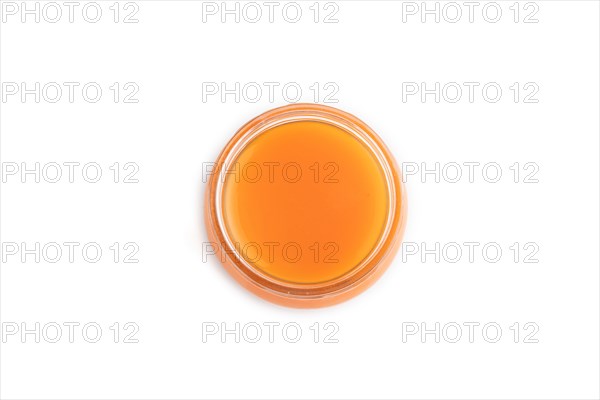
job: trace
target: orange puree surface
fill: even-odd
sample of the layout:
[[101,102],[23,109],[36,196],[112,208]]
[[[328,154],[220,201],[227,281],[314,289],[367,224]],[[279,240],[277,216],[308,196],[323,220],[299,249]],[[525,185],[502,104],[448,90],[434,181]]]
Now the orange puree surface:
[[332,124],[318,121],[294,121],[273,127],[259,134],[246,145],[227,168],[223,186],[222,208],[228,235],[247,262],[264,273],[279,280],[303,284],[323,283],[340,277],[359,265],[374,249],[384,232],[389,205],[389,196],[384,172],[375,156],[359,138]]

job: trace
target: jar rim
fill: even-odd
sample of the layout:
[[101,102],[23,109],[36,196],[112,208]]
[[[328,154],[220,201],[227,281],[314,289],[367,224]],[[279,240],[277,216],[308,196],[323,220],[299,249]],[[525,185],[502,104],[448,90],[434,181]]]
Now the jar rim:
[[[279,304],[300,307],[316,307],[338,303],[361,292],[380,276],[387,267],[397,249],[405,225],[406,215],[406,197],[398,169],[393,157],[383,142],[373,130],[355,116],[335,108],[316,104],[293,104],[270,110],[254,118],[241,127],[227,144],[217,159],[209,181],[205,206],[206,225],[211,242],[215,244],[215,249],[227,271],[243,285],[257,295]],[[238,252],[226,228],[226,217],[223,212],[222,202],[224,183],[224,179],[220,179],[223,168],[236,159],[250,142],[261,134],[275,127],[298,121],[314,121],[331,124],[342,129],[361,141],[376,158],[385,176],[388,199],[387,216],[383,233],[367,256],[341,276],[324,282],[314,283],[295,283],[278,279],[253,266]]]

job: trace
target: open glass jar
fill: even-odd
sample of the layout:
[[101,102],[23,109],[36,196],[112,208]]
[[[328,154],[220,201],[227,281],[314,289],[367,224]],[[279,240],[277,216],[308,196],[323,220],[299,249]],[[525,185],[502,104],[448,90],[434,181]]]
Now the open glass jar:
[[398,248],[406,219],[406,197],[399,170],[392,156],[379,137],[362,121],[350,114],[334,108],[315,104],[295,104],[271,110],[251,120],[236,133],[218,157],[206,191],[205,215],[208,234],[217,256],[229,273],[246,288],[265,299],[282,305],[296,307],[318,307],[332,305],[348,299],[363,291],[383,274]]

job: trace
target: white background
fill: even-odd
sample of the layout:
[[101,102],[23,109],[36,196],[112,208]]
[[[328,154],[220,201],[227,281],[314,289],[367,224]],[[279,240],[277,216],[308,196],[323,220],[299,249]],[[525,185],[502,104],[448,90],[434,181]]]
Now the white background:
[[[55,264],[11,255],[1,267],[1,321],[32,329],[35,323],[96,322],[104,329],[100,342],[87,343],[78,329],[73,343],[68,342],[66,327],[58,344],[30,335],[2,335],[0,394],[1,398],[599,398],[599,4],[594,1],[538,1],[537,23],[513,22],[512,1],[499,3],[503,13],[499,23],[487,22],[477,7],[471,24],[465,14],[458,23],[421,21],[418,13],[403,22],[403,3],[390,1],[338,1],[337,23],[313,23],[312,2],[302,3],[303,15],[299,23],[287,23],[276,10],[274,22],[220,22],[218,14],[203,22],[201,1],[138,1],[137,24],[113,23],[112,2],[100,2],[104,13],[99,23],[87,23],[77,8],[74,22],[40,23],[7,14],[1,28],[1,79],[3,83],[96,82],[105,90],[97,104],[84,101],[79,90],[72,104],[65,97],[55,104],[12,95],[1,104],[1,160],[5,163],[97,162],[103,169],[102,180],[92,185],[76,175],[75,182],[20,182],[20,175],[8,176],[1,193],[1,237],[3,243],[98,242],[105,252],[98,263],[61,260]],[[399,163],[499,163],[503,174],[498,183],[486,183],[479,168],[472,184],[464,176],[458,183],[408,176],[409,218],[404,241],[433,245],[455,242],[499,243],[504,253],[497,263],[482,259],[480,246],[473,263],[464,255],[459,262],[398,255],[386,274],[369,291],[339,306],[313,310],[288,309],[262,301],[245,291],[227,275],[213,256],[203,263],[202,244],[206,239],[202,216],[203,199],[202,164],[213,161],[233,133],[250,118],[273,107],[288,104],[278,90],[272,103],[265,94],[257,103],[214,96],[202,101],[203,82],[259,82],[298,83],[304,91],[302,101],[315,101],[309,86],[331,82],[338,86],[335,105],[364,119],[386,142]],[[478,90],[472,103],[464,96],[457,104],[414,96],[402,101],[403,82],[428,83],[497,82],[504,91],[498,103],[485,102]],[[215,335],[201,340],[205,322],[233,324],[296,323],[303,329],[300,341],[289,344],[278,329],[271,344],[265,336],[257,343]],[[465,327],[458,343],[415,335],[402,339],[403,322],[428,325],[479,322],[472,344]],[[137,104],[113,103],[110,84],[132,82],[138,85]],[[113,263],[110,244],[138,243],[138,264]],[[113,183],[110,164],[136,162],[138,183]],[[137,323],[139,343],[114,343],[111,324]],[[539,263],[514,262],[511,244],[537,243]],[[538,183],[514,183],[511,164],[536,163]],[[536,103],[513,102],[513,82],[537,84]],[[503,328],[497,343],[485,341],[480,326],[492,322]],[[323,325],[329,321],[338,325],[337,343],[323,343]],[[524,323],[537,324],[536,343],[524,343]],[[318,321],[322,334],[316,344],[310,327]],[[510,326],[518,321],[521,333],[517,344]]]

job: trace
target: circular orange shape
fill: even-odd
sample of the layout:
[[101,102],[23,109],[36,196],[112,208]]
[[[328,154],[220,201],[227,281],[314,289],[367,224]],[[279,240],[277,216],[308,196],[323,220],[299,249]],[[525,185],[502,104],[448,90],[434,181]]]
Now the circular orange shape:
[[317,307],[335,304],[354,296],[368,287],[384,272],[398,247],[406,218],[406,199],[398,170],[392,156],[377,135],[364,123],[352,115],[331,107],[311,104],[297,104],[271,110],[250,121],[238,131],[219,156],[209,182],[205,210],[208,234],[216,254],[229,273],[244,286],[259,296],[282,305],[298,307]]

